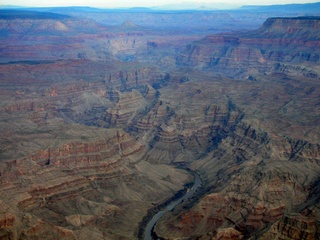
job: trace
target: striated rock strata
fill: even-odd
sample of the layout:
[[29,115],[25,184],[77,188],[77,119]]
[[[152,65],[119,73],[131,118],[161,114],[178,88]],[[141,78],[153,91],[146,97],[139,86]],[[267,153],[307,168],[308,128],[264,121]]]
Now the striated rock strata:
[[222,73],[231,76],[237,74],[243,77],[247,77],[258,73],[269,74],[274,72],[318,78],[319,70],[316,66],[319,61],[319,33],[318,29],[320,20],[316,17],[301,17],[299,18],[272,18],[267,20],[262,27],[257,30],[238,34],[223,34],[208,36],[199,41],[189,45],[178,60],[178,64],[190,66],[195,66],[201,69],[208,69]]
[[[77,239],[81,234],[90,235],[90,231],[95,232],[94,239],[104,239],[106,236],[111,239],[116,239],[124,233],[117,232],[118,225],[111,222],[120,220],[128,214],[135,218],[136,224],[125,230],[125,234],[134,235],[137,230],[139,219],[141,220],[151,202],[157,202],[165,199],[152,190],[156,188],[158,193],[168,193],[179,189],[171,184],[177,181],[181,183],[187,180],[188,176],[169,167],[158,166],[164,173],[152,177],[144,172],[146,167],[150,171],[157,166],[148,166],[142,161],[145,151],[144,147],[121,130],[103,130],[94,129],[85,131],[95,137],[84,140],[74,140],[66,138],[63,144],[56,145],[52,142],[46,150],[39,149],[21,159],[6,161],[1,164],[1,221],[1,236],[5,236],[37,238],[47,234],[54,237]],[[67,132],[75,136],[77,129],[72,127]],[[144,186],[145,190],[141,192],[139,189]],[[171,176],[166,181],[164,176]],[[136,209],[134,213],[129,208]]]

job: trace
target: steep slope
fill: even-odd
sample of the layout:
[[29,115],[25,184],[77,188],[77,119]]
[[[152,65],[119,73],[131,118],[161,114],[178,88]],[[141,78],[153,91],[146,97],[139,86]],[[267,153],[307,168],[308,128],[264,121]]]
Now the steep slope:
[[274,145],[291,145],[284,139],[275,140],[267,137],[266,133],[259,133],[247,126],[243,129],[239,127],[234,136],[227,137],[209,156],[192,164],[196,169],[204,172],[203,176],[208,176],[208,181],[212,186],[208,194],[203,197],[189,210],[178,209],[182,214],[175,213],[172,218],[165,218],[156,228],[156,235],[170,239],[189,236],[193,238],[210,239],[214,237],[235,235],[234,239],[240,239],[244,237],[252,237],[264,239],[272,238],[276,236],[285,236],[291,239],[298,239],[302,234],[308,239],[313,239],[317,236],[319,229],[317,225],[319,200],[310,200],[314,184],[318,181],[319,171],[319,145],[308,144],[303,147],[299,148],[300,153],[291,158],[292,150],[275,149]]
[[178,64],[182,65],[193,66],[202,69],[214,71],[231,76],[238,75],[244,77],[258,73],[265,74],[276,73],[281,73],[313,77],[317,78],[319,75],[318,63],[320,58],[319,47],[320,38],[319,33],[319,23],[320,21],[318,17],[302,17],[300,18],[274,18],[268,19],[260,29],[250,32],[235,34],[224,34],[208,36],[198,42],[190,45],[185,52],[178,60]]
[[132,22],[126,19],[117,26],[107,26],[100,24],[89,18],[83,18],[62,14],[56,14],[48,12],[42,12],[15,10],[2,10],[3,15],[0,16],[0,35],[1,43],[0,50],[1,56],[0,63],[7,63],[21,61],[30,61],[34,63],[45,61],[51,61],[77,59],[89,59],[95,61],[104,61],[111,62],[115,61],[126,62],[132,62],[140,61],[146,64],[155,63],[159,66],[166,65],[174,65],[175,56],[171,56],[171,54],[181,48],[188,42],[198,39],[198,34],[185,35],[184,33],[176,34],[169,39],[165,36],[168,32],[139,26]]
[[88,44],[91,40],[99,38],[99,36],[106,28],[89,19],[81,19],[63,15],[50,13],[29,11],[7,10],[2,10],[3,15],[0,16],[1,48],[1,62],[20,61],[38,61],[64,59],[74,59],[88,57],[95,58],[99,55],[105,59],[108,54],[107,51],[100,54]]
[[[65,239],[81,239],[86,238],[103,239],[136,238],[140,222],[149,209],[170,197],[192,178],[185,171],[161,164],[151,164],[146,161],[148,147],[141,143],[119,128],[101,128],[109,123],[106,119],[106,110],[118,106],[135,115],[135,109],[144,109],[155,97],[155,91],[149,84],[161,84],[161,74],[153,69],[144,68],[138,69],[127,66],[125,72],[114,67],[106,69],[107,63],[94,64],[90,61],[80,60],[29,64],[15,63],[2,65],[1,87],[0,126],[2,134],[0,138],[1,210],[0,219],[1,227],[0,234],[1,238],[26,239],[40,239],[46,236]],[[103,72],[107,79],[100,77]],[[79,80],[80,75],[85,79]],[[138,98],[135,102],[130,100]],[[50,70],[46,69],[50,64]],[[100,127],[89,127],[93,125]]]
[[309,41],[315,40],[315,41],[320,39],[319,31],[318,31],[320,22],[319,24],[320,17],[299,17],[295,18],[270,18],[266,20],[262,27],[257,30],[255,35],[253,30],[249,35],[264,38],[274,38],[297,39]]
[[[1,164],[1,226],[0,236],[4,237],[40,239],[47,235],[53,238],[78,239],[84,236],[90,236],[96,239],[117,239],[124,235],[133,237],[137,230],[139,222],[146,213],[147,208],[152,206],[152,203],[164,200],[163,196],[170,194],[179,189],[179,185],[188,179],[187,175],[172,168],[162,165],[154,166],[143,161],[144,147],[121,130],[105,130],[90,128],[79,130],[80,126],[59,125],[61,132],[53,132],[48,129],[42,128],[32,132],[36,141],[30,139],[26,141],[20,140],[20,144],[28,145],[30,150],[34,149],[27,156],[15,160],[9,159]],[[162,170],[157,175],[145,173],[145,167],[150,171]],[[133,221],[128,227],[123,219],[130,217]],[[20,152],[24,149],[15,149]],[[163,179],[169,176],[168,181]],[[38,144],[38,150],[34,147]],[[8,139],[12,140],[13,136]]]
[[[206,149],[206,154],[190,164],[191,168],[201,173],[206,180],[206,189],[199,193],[199,197],[193,200],[195,204],[183,204],[161,220],[155,227],[155,235],[165,239],[171,239],[188,237],[192,239],[244,239],[248,238],[263,239],[277,238],[300,239],[315,239],[319,233],[319,198],[315,196],[317,191],[320,171],[319,164],[319,130],[316,126],[319,119],[319,80],[317,74],[308,74],[293,69],[293,63],[297,66],[308,66],[309,73],[318,71],[318,60],[294,55],[296,51],[307,51],[311,54],[317,54],[317,48],[310,47],[319,44],[318,31],[319,18],[300,18],[298,19],[271,19],[258,31],[235,35],[209,36],[190,47],[189,63],[195,64],[203,70],[212,70],[242,77],[250,75],[244,79],[230,82],[226,79],[202,85],[197,81],[200,92],[204,93],[205,86],[210,86],[212,93],[207,95],[223,99],[223,94],[227,94],[229,99],[229,110],[240,111],[242,116],[231,128],[224,127],[223,131],[211,136],[212,146]],[[261,50],[268,47],[269,54],[277,49],[285,58],[268,59]],[[212,55],[217,60],[216,65],[209,66],[201,61]],[[280,71],[271,65],[276,63],[284,65],[287,71]],[[285,22],[292,21],[290,28]],[[240,55],[227,55],[232,52]],[[264,72],[268,65],[268,72]],[[311,86],[313,90],[309,92]]]

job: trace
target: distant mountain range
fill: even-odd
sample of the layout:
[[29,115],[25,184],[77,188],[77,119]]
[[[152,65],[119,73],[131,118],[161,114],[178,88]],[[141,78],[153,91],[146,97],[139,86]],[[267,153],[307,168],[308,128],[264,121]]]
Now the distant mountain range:
[[147,11],[180,10],[196,10],[200,11],[211,10],[233,10],[267,12],[281,12],[285,11],[296,12],[320,12],[320,2],[315,3],[295,4],[271,5],[245,5],[235,4],[221,3],[189,2],[182,3],[176,3],[157,6],[151,7],[144,7],[122,8],[118,8],[114,9],[110,8],[96,8],[84,6],[55,7],[40,8],[19,6],[11,5],[0,5],[0,9],[18,9],[22,8],[27,9],[41,9],[41,11],[46,11],[49,9],[57,9],[70,11],[70,10],[78,12],[97,12],[115,10],[134,11]]
[[238,4],[234,4],[222,3],[223,2],[217,3],[211,3],[199,2],[201,3],[195,2],[183,2],[185,3],[180,3],[168,4],[160,6],[156,6],[151,9],[160,10],[215,10],[232,9],[236,9],[242,6]]
[[277,5],[261,6],[257,6],[251,5],[243,6],[239,9],[242,10],[253,10],[257,12],[284,12],[282,11],[289,12],[319,12],[320,14],[320,2],[315,3],[297,4],[289,4]]

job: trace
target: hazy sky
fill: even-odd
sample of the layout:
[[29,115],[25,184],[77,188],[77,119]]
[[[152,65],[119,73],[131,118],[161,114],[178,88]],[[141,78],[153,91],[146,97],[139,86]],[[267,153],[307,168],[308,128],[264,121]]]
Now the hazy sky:
[[35,0],[0,0],[0,5],[8,5],[31,6],[37,6],[41,7],[50,6],[88,6],[105,8],[124,7],[144,7],[159,6],[171,3],[195,2],[204,3],[219,3],[223,2],[244,5],[267,5],[276,4],[299,3],[318,2],[320,0],[316,1],[308,0],[188,0],[190,1],[182,0],[134,0],[136,1],[130,0],[70,0],[53,0],[49,1]]

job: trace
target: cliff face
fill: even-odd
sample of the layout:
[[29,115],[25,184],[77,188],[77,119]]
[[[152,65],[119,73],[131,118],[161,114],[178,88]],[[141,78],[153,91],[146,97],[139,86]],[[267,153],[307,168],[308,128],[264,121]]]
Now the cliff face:
[[119,100],[115,106],[111,109],[106,112],[106,120],[110,125],[111,126],[123,127],[124,128],[128,125],[133,117],[135,112],[137,111],[141,111],[145,110],[148,106],[148,104],[146,100],[138,91],[134,90],[133,91],[126,93],[124,93],[120,94],[120,96]]
[[[164,174],[159,174],[156,178],[144,172],[145,167],[154,172],[154,167],[143,162],[145,147],[133,139],[126,133],[121,130],[101,130],[96,129],[86,130],[86,135],[75,126],[69,128],[63,133],[58,133],[60,140],[53,143],[39,132],[38,137],[44,142],[49,141],[51,147],[44,149],[38,148],[23,158],[8,161],[1,163],[1,213],[1,236],[6,237],[11,236],[15,238],[25,237],[30,238],[41,238],[45,234],[66,239],[78,239],[82,234],[94,237],[98,239],[104,239],[106,235],[112,239],[118,239],[117,226],[113,221],[122,221],[128,214],[135,219],[135,224],[125,230],[126,234],[134,235],[140,221],[153,201],[165,200],[156,193],[172,192],[172,187],[178,189],[172,185],[171,181],[181,183],[187,180],[187,176],[169,167],[159,166],[166,176],[170,176],[169,183],[164,179]],[[132,200],[140,202],[145,204],[135,204]],[[96,229],[93,235],[92,228]],[[105,224],[109,226],[107,231]],[[142,186],[146,189],[141,191]]]
[[[83,143],[74,141],[64,145],[43,150],[35,151],[24,158],[8,162],[2,165],[2,177],[3,183],[7,183],[6,191],[8,195],[16,195],[9,192],[16,190],[17,185],[23,178],[28,180],[21,187],[26,188],[23,192],[29,193],[16,199],[16,201],[10,201],[23,209],[35,207],[49,199],[53,201],[57,199],[70,197],[68,192],[87,191],[89,187],[88,180],[92,181],[98,178],[113,178],[118,172],[123,172],[124,165],[123,161],[128,156],[142,151],[143,147],[134,141],[126,134],[120,131],[109,131],[104,133],[108,138],[99,141]],[[42,180],[46,179],[45,184]],[[75,174],[66,174],[73,172]]]
[[285,217],[283,218],[273,225],[271,227],[267,232],[261,236],[261,239],[280,238],[301,239],[301,238],[306,239],[314,239],[318,237],[319,231],[319,227],[318,227],[316,218],[311,219],[309,218],[306,219],[304,216],[294,216],[290,217]]
[[[250,236],[270,238],[277,236],[295,236],[302,233],[311,238],[316,235],[319,229],[315,223],[314,216],[318,216],[318,198],[314,197],[317,191],[319,170],[319,142],[312,135],[319,130],[311,131],[309,137],[305,134],[296,135],[300,129],[304,129],[309,124],[299,126],[292,122],[293,118],[288,107],[285,113],[281,110],[285,102],[295,99],[295,111],[307,113],[299,102],[308,101],[311,105],[309,111],[317,115],[318,111],[315,103],[310,95],[304,101],[302,96],[309,87],[301,83],[296,82],[299,86],[301,93],[288,91],[288,81],[280,83],[278,74],[274,79],[261,77],[259,83],[252,84],[236,81],[236,87],[225,79],[223,84],[219,81],[207,82],[200,84],[185,83],[178,88],[174,89],[175,94],[181,93],[180,98],[184,100],[183,94],[193,100],[185,100],[189,114],[184,116],[182,121],[171,121],[175,124],[175,135],[182,129],[195,129],[195,125],[201,127],[201,121],[207,119],[208,128],[204,131],[207,135],[206,141],[192,141],[198,144],[194,149],[191,145],[184,145],[180,146],[181,151],[191,152],[195,154],[197,150],[203,149],[200,144],[204,142],[211,147],[205,149],[206,155],[191,163],[192,168],[201,172],[205,178],[204,182],[210,186],[193,207],[187,205],[179,208],[170,216],[165,217],[155,228],[157,235],[168,239],[191,236],[195,239],[214,239],[220,236],[233,236],[238,239]],[[224,105],[213,105],[200,112],[201,100],[206,96],[216,103],[221,102],[225,93],[229,94],[229,99],[224,99]],[[276,95],[284,90],[288,92],[277,98],[272,98],[271,104],[265,105],[270,96],[269,83]],[[165,94],[165,100],[175,103],[175,98]],[[190,134],[188,140],[195,139],[201,139],[198,134]],[[280,127],[282,121],[294,124]],[[197,88],[201,88],[201,93],[191,95],[196,92]],[[274,120],[280,113],[282,120]],[[268,119],[267,115],[274,115],[273,120]],[[178,118],[179,110],[172,116]],[[251,96],[254,101],[254,107],[251,103]],[[291,119],[285,120],[288,113]],[[197,115],[197,124],[192,125],[195,121]],[[317,120],[310,115],[310,120]],[[294,115],[295,121],[300,117]],[[293,129],[289,133],[288,128]],[[313,169],[312,173],[307,169]],[[289,97],[287,101],[285,96]]]
[[[183,187],[183,184],[190,180],[190,176],[183,171],[170,166],[150,164],[145,160],[148,147],[142,144],[121,129],[113,127],[120,127],[120,121],[109,122],[106,112],[117,109],[139,117],[155,98],[157,92],[151,85],[160,87],[169,80],[163,80],[164,73],[160,73],[154,68],[139,68],[128,64],[124,71],[116,66],[111,66],[105,63],[95,63],[85,60],[38,63],[34,65],[29,63],[14,63],[0,66],[4,72],[1,76],[1,84],[6,85],[2,90],[0,111],[1,147],[1,204],[0,237],[23,238],[42,238],[46,235],[64,239],[78,239],[84,236],[96,239],[118,239],[124,236],[134,237],[137,233],[139,225],[148,209],[160,203]],[[108,130],[101,127],[109,124],[113,126]],[[118,233],[119,225],[123,232]],[[127,121],[121,127],[126,128]],[[133,219],[129,224],[127,218]],[[90,127],[94,125],[102,128]]]
[[173,65],[175,56],[171,56],[171,53],[182,47],[181,42],[190,42],[198,37],[195,35],[187,36],[183,34],[175,35],[169,38],[157,30],[124,24],[116,27],[102,25],[89,18],[83,18],[60,15],[47,16],[37,12],[32,14],[28,13],[24,16],[19,12],[9,12],[9,17],[6,15],[0,16],[0,29],[2,46],[0,48],[2,58],[0,62],[4,63],[22,61],[28,61],[34,64],[45,61],[69,60],[90,59],[88,60],[107,62],[143,62],[145,66],[151,63],[157,63],[157,65]]
[[318,30],[320,26],[319,17],[300,17],[296,18],[271,18],[267,19],[261,28],[257,30],[257,36],[275,38],[297,39],[310,41],[315,40],[315,41],[320,39],[319,31]]
[[2,45],[1,49],[2,57],[1,62],[22,61],[48,61],[66,59],[80,59],[87,58],[96,59],[102,59],[111,58],[109,51],[99,43],[94,49],[90,46],[91,41],[97,41],[102,38],[101,33],[107,29],[93,20],[74,18],[65,15],[49,16],[38,16],[39,12],[24,18],[20,15],[18,10],[18,13],[11,13],[13,18],[7,18],[3,15],[0,19],[0,28]]
[[[196,238],[200,236],[207,240],[214,236],[218,237],[222,231],[237,233],[235,239],[239,239],[243,237],[254,236],[264,239],[278,237],[299,238],[303,235],[305,239],[311,239],[315,237],[319,229],[315,221],[318,215],[317,207],[319,201],[313,198],[314,186],[318,181],[319,171],[319,145],[308,144],[303,147],[297,143],[298,154],[291,158],[291,153],[295,151],[289,147],[291,142],[284,139],[276,141],[264,133],[259,132],[247,125],[239,125],[234,133],[224,139],[215,150],[201,160],[193,163],[194,168],[203,172],[207,182],[211,185],[210,193],[204,195],[194,206],[187,210],[180,209],[175,210],[181,214],[174,213],[171,218],[167,217],[156,226],[156,234],[161,237],[174,238],[184,237],[192,235]],[[284,147],[280,150],[271,146],[275,145]],[[313,173],[308,172],[309,168],[315,169]]]
[[184,54],[178,59],[178,64],[182,65],[195,66],[201,69],[209,69],[213,71],[217,71],[230,76],[236,74],[243,76],[247,76],[253,73],[258,73],[268,74],[276,72],[295,75],[312,76],[316,78],[319,75],[318,70],[311,66],[316,66],[319,61],[319,31],[319,18],[302,18],[272,18],[267,20],[262,27],[257,30],[249,32],[237,34],[214,35],[206,37],[198,42],[192,44],[186,49]]

